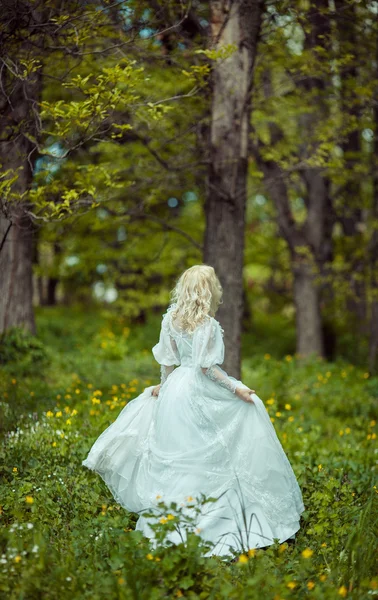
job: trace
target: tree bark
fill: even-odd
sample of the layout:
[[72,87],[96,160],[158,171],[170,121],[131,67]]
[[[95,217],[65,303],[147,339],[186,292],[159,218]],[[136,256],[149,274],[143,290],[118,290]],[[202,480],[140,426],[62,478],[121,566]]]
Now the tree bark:
[[[372,296],[370,316],[369,356],[369,371],[374,374],[378,372],[378,102],[375,102],[374,111],[374,118],[375,132],[373,154],[373,208],[372,212],[373,224],[373,231],[370,246],[370,281]],[[378,65],[378,37],[377,35],[376,52],[376,64]],[[378,75],[378,68],[377,69],[377,77]]]
[[[32,169],[27,159],[33,145],[25,136],[19,133],[14,135],[10,141],[0,141],[0,162],[4,171],[10,170],[12,176],[19,169],[18,177],[12,187],[12,192],[19,198],[13,202],[1,202],[0,211],[0,333],[14,326],[24,327],[35,333],[35,325],[32,301],[33,297],[32,276],[33,241],[33,225],[30,219],[25,213],[25,206],[20,197],[29,189],[32,178]],[[7,118],[12,120],[12,128],[17,129],[24,126],[29,115],[31,94],[36,93],[36,87],[30,85],[26,91],[24,85],[17,85],[19,94],[13,93],[11,99],[13,110],[9,107],[3,113],[0,124]]]
[[[360,140],[360,129],[361,109],[358,96],[355,91],[358,82],[357,55],[355,61],[342,67],[340,72],[341,94],[341,109],[348,119],[354,119],[355,127],[347,134],[341,145],[344,153],[344,167],[347,179],[342,194],[343,204],[341,213],[338,218],[343,228],[344,235],[348,238],[357,240],[352,246],[349,242],[346,246],[345,260],[349,267],[352,296],[348,298],[346,304],[349,311],[354,317],[357,328],[361,334],[366,335],[368,328],[367,312],[366,279],[364,281],[365,261],[356,255],[355,248],[360,245],[361,234],[358,228],[363,219],[361,205],[361,180],[355,170],[356,163],[360,160],[361,145]],[[336,0],[335,4],[339,41],[341,52],[347,54],[358,54],[359,43],[356,30],[357,17],[355,4],[344,0]]]
[[225,331],[226,358],[224,368],[233,375],[240,378],[240,348],[243,308],[243,268],[245,215],[248,157],[248,142],[250,126],[252,79],[261,19],[262,0],[212,0],[211,5],[211,31],[213,48],[220,49],[226,45],[235,45],[236,49],[228,58],[216,61],[213,68],[212,112],[211,117],[209,163],[205,208],[206,226],[204,245],[204,261],[214,267],[223,287],[223,303],[219,309],[218,317]]
[[[324,341],[320,306],[321,290],[319,283],[316,279],[318,273],[318,269],[312,247],[313,239],[310,235],[319,236],[319,243],[321,242],[324,229],[319,226],[318,220],[323,218],[322,211],[312,214],[310,221],[308,217],[303,225],[298,225],[295,221],[291,210],[284,172],[278,164],[273,161],[265,161],[255,148],[256,157],[263,174],[266,187],[276,207],[278,224],[280,233],[287,242],[291,257],[291,265],[294,281],[293,291],[296,314],[296,351],[303,357],[313,354],[324,356]],[[314,224],[314,232],[309,224],[312,220]]]
[[[0,45],[0,50],[5,57],[9,56],[16,61],[15,73],[8,69],[5,61],[0,76],[0,163],[6,179],[16,178],[10,187],[9,194],[0,198],[0,333],[18,325],[35,333],[35,323],[33,309],[32,277],[33,245],[33,225],[25,210],[25,196],[32,182],[33,167],[36,156],[34,140],[37,136],[37,103],[40,94],[41,82],[40,69],[25,78],[17,73],[18,66],[17,61],[24,57],[30,59],[35,51],[25,39],[21,48],[21,43],[11,40],[16,39],[22,23],[17,21],[18,14],[15,6],[8,5],[1,15],[1,22],[8,35],[3,38],[9,40],[10,48]],[[38,21],[38,13],[31,7],[27,7],[28,16]]]

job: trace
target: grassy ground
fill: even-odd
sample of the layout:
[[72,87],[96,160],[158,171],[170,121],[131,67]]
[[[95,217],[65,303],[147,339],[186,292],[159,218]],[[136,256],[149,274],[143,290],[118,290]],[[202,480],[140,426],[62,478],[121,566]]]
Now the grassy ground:
[[[244,552],[229,566],[216,558],[203,559],[198,534],[189,535],[188,545],[155,550],[133,529],[137,515],[128,513],[117,505],[100,478],[80,465],[94,440],[115,418],[127,401],[139,394],[145,386],[158,381],[159,369],[150,352],[159,332],[160,316],[151,316],[146,324],[129,328],[127,324],[95,309],[76,308],[45,309],[38,314],[39,342],[15,335],[0,348],[0,410],[3,441],[0,458],[4,473],[0,487],[1,520],[0,597],[12,599],[75,599],[230,598],[234,599],[337,598],[342,597],[364,599],[378,595],[376,553],[377,493],[374,469],[376,464],[376,415],[378,380],[359,367],[343,362],[329,363],[317,360],[302,365],[290,352],[295,344],[292,324],[261,316],[251,332],[243,338],[243,380],[255,388],[266,405],[302,488],[306,510],[295,546],[278,545],[264,551]],[[158,532],[163,542],[166,532],[179,521],[181,512],[162,506],[162,515],[172,514],[174,518],[162,519]]]

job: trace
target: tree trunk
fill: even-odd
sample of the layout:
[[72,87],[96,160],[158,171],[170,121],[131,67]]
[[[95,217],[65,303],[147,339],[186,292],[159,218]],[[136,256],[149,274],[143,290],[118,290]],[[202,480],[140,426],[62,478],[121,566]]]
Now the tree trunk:
[[[369,355],[369,371],[374,374],[378,372],[378,103],[375,101],[374,112],[374,118],[375,132],[373,154],[373,208],[372,212],[373,222],[373,231],[370,246],[370,282],[372,294],[370,317]],[[377,36],[376,53],[376,64],[378,67],[378,38]]]
[[[41,70],[35,71],[27,79],[14,74],[4,62],[0,75],[0,166],[5,175],[4,180],[15,177],[8,194],[4,193],[0,200],[0,333],[14,326],[21,326],[35,333],[35,325],[33,309],[32,277],[33,245],[33,225],[25,210],[26,206],[25,195],[30,187],[32,179],[33,165],[37,155],[34,140],[37,136],[38,125],[36,114],[41,85]],[[12,7],[9,14],[5,9],[1,15],[2,21],[8,35],[3,39],[12,39],[13,29],[17,31],[21,26],[17,21],[17,11]],[[5,55],[10,51],[16,63],[27,55],[28,49],[33,56],[34,49],[25,40],[22,49],[16,44],[11,49],[1,48]],[[30,15],[36,16],[31,9]]]
[[346,237],[356,241],[352,246],[348,240],[345,260],[349,266],[350,278],[350,286],[353,296],[348,297],[346,303],[347,308],[354,317],[355,324],[360,334],[366,334],[368,330],[367,311],[366,284],[364,277],[366,263],[359,256],[356,250],[362,242],[360,232],[358,228],[362,220],[361,199],[361,179],[355,168],[360,159],[361,146],[360,139],[361,107],[356,89],[358,84],[358,71],[357,66],[359,42],[356,29],[357,17],[355,4],[344,0],[336,0],[335,5],[340,49],[342,53],[357,55],[356,61],[342,67],[340,80],[341,86],[341,108],[347,119],[355,121],[355,126],[347,135],[342,143],[342,147],[344,155],[344,169],[347,177],[342,194],[343,205],[339,219]]
[[[332,234],[333,222],[333,211],[329,191],[329,183],[323,169],[306,164],[313,151],[316,140],[312,140],[317,121],[327,114],[327,108],[323,99],[323,93],[328,83],[321,76],[309,75],[299,79],[298,87],[305,96],[309,96],[311,102],[316,103],[317,111],[305,111],[301,117],[301,128],[304,133],[300,154],[304,164],[300,172],[305,189],[303,195],[307,213],[304,223],[297,223],[292,212],[284,171],[278,162],[265,159],[258,147],[252,147],[259,165],[263,173],[266,187],[276,207],[279,230],[289,246],[294,284],[294,301],[296,313],[297,352],[303,356],[314,354],[324,356],[325,352],[324,333],[326,329],[322,320],[321,308],[326,298],[326,288],[322,281],[322,276],[328,272],[333,256]],[[327,49],[329,43],[330,23],[327,11],[328,0],[315,0],[306,14],[303,25],[305,36],[305,48],[310,51],[315,48],[320,47]],[[270,135],[272,145],[280,141],[283,135],[277,123],[270,123]],[[263,83],[265,93],[269,98],[273,93],[270,72],[266,70],[264,74]],[[327,348],[333,347],[333,339],[327,339]],[[333,336],[327,332],[328,338]]]
[[250,129],[250,106],[253,71],[260,25],[262,4],[261,0],[244,0],[226,1],[212,0],[211,5],[211,26],[212,42],[215,49],[220,49],[226,45],[236,45],[236,50],[228,58],[216,60],[213,69],[213,88],[207,192],[205,207],[206,223],[204,246],[204,261],[214,267],[223,287],[224,293],[218,316],[225,332],[226,358],[224,368],[236,377],[240,377],[240,346],[243,310],[243,271],[245,215],[248,157],[248,140]]
[[284,173],[279,165],[273,161],[265,161],[255,147],[255,152],[258,163],[263,173],[266,187],[275,205],[280,233],[288,244],[291,257],[291,265],[294,281],[294,300],[296,315],[296,350],[302,357],[313,354],[324,356],[324,345],[320,303],[320,290],[319,283],[315,281],[319,271],[315,258],[312,245],[315,240],[309,236],[316,236],[316,229],[323,236],[324,229],[319,224],[319,219],[323,219],[322,205],[317,205],[318,211],[313,206],[313,213],[309,210],[305,224],[300,225],[295,222],[290,206],[288,192],[284,177]]
[[308,262],[296,256],[293,261],[294,289],[294,299],[296,310],[296,335],[297,341],[296,345],[297,353],[303,357],[313,354],[322,356],[324,351],[322,335],[322,325],[320,307],[320,298],[318,285],[314,281],[313,266]]
[[[10,222],[0,213],[0,238],[4,243],[0,255],[0,334],[14,326],[23,327],[35,333],[35,325],[32,301],[32,233],[33,229],[30,221],[24,214],[23,207],[15,208],[10,212]],[[12,224],[8,231],[10,223]]]

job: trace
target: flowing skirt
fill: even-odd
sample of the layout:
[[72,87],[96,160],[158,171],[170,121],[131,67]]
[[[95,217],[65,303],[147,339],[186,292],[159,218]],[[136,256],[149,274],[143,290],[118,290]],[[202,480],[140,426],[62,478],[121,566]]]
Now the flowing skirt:
[[[280,543],[294,537],[300,526],[300,516],[304,509],[301,492],[289,461],[281,445],[262,401],[257,395],[253,395],[254,404],[246,403],[192,367],[180,366],[173,371],[162,386],[158,397],[152,396],[152,385],[125,406],[115,421],[99,436],[82,464],[100,475],[106,483],[117,503],[129,511],[140,514],[136,527],[154,542],[154,533],[150,526],[158,517],[144,516],[145,512],[158,514],[158,502],[177,502],[184,514],[193,515],[193,500],[204,495],[218,500],[203,505],[196,517],[196,531],[205,540],[214,545],[208,555],[226,556],[242,550],[268,546],[278,539]],[[170,531],[167,540],[179,544],[185,531]],[[231,377],[240,387],[245,387],[242,382]]]

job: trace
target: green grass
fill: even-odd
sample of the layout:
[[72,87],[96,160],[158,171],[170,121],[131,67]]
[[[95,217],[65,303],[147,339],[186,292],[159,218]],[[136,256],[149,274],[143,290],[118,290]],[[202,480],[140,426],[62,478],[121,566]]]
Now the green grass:
[[3,467],[0,497],[2,527],[0,531],[0,596],[9,599],[102,599],[199,598],[230,599],[341,598],[365,599],[378,594],[377,557],[376,420],[378,380],[363,369],[340,360],[333,363],[317,360],[300,364],[293,355],[294,331],[291,323],[275,316],[255,318],[253,329],[243,338],[243,380],[255,388],[265,403],[302,488],[306,510],[295,546],[277,545],[228,565],[216,558],[204,559],[198,535],[190,534],[187,546],[164,547],[165,533],[181,519],[180,512],[162,505],[162,514],[173,512],[175,519],[159,524],[160,548],[155,552],[134,528],[136,517],[118,506],[99,476],[80,466],[94,440],[114,420],[126,402],[140,393],[145,386],[158,381],[159,369],[150,352],[159,332],[160,315],[151,315],[143,326],[131,326],[99,309],[74,307],[40,310],[37,316],[40,347],[31,340],[14,338],[6,347],[9,354],[17,347],[18,356],[0,367],[1,426],[3,438],[0,460]]

